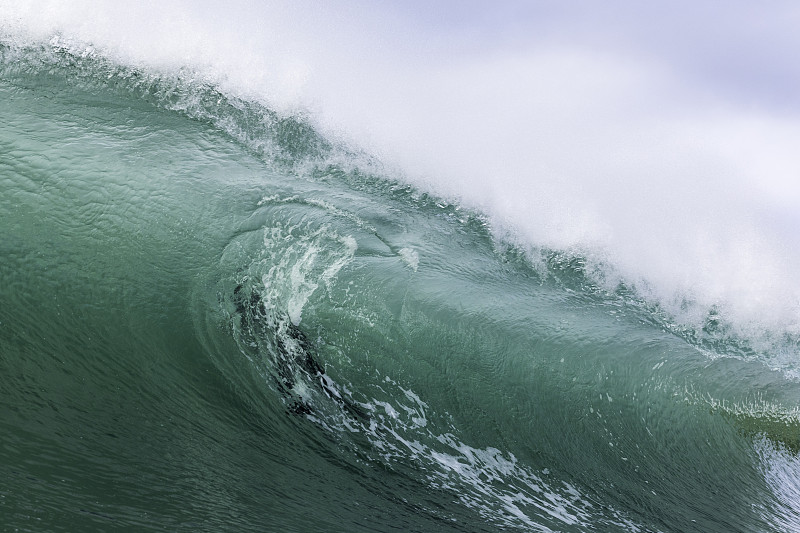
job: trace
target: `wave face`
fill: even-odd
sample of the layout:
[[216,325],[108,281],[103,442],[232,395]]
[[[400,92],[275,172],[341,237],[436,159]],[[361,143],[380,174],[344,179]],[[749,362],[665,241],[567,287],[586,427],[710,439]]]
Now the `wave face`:
[[0,273],[0,524],[9,529],[28,530],[455,531],[772,531],[800,529],[798,462],[800,430],[796,332],[790,326],[749,337],[717,307],[702,307],[697,322],[681,321],[641,286],[614,281],[586,251],[541,245],[533,249],[499,235],[489,215],[400,181],[373,157],[339,144],[304,117],[292,115],[198,78],[193,71],[136,67],[69,44],[59,35],[42,44],[4,43],[0,49],[0,218],[2,226]]

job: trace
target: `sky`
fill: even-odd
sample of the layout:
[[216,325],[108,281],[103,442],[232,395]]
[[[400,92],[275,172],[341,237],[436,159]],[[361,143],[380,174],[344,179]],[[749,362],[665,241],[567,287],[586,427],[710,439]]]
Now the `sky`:
[[394,6],[399,15],[406,17],[414,24],[425,25],[433,32],[460,33],[472,41],[475,49],[491,46],[537,43],[598,49],[667,64],[680,75],[745,103],[797,111],[800,97],[793,88],[800,82],[800,63],[793,60],[800,40],[796,35],[800,20],[800,6],[793,2],[741,2],[736,0],[711,2],[594,2],[584,1],[562,2],[500,2],[487,9],[487,3],[475,1],[444,1],[427,8],[424,3],[407,2]]

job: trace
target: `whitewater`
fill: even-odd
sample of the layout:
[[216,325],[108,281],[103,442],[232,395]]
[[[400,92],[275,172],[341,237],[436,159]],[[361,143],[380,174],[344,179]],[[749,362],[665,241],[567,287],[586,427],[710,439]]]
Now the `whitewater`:
[[755,14],[746,4],[650,7],[619,2],[606,9],[549,4],[485,4],[253,3],[0,2],[0,526],[8,530],[484,531],[800,531],[800,285],[796,276],[800,258],[800,103],[788,88],[799,76],[788,56],[799,11],[786,3]]

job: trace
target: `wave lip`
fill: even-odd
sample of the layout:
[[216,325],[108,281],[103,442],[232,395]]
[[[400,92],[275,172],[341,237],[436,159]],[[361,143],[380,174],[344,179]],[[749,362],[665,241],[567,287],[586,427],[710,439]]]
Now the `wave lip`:
[[[800,165],[795,152],[800,130],[795,114],[775,111],[767,100],[759,109],[744,105],[729,85],[714,85],[721,98],[709,99],[705,80],[680,75],[681,58],[663,53],[644,61],[625,49],[610,46],[595,31],[601,45],[590,48],[579,39],[564,45],[539,37],[507,44],[486,42],[486,51],[467,46],[456,31],[427,32],[410,13],[359,6],[337,11],[304,4],[248,6],[232,9],[174,1],[156,9],[101,2],[45,3],[5,6],[1,20],[16,41],[50,42],[76,56],[94,55],[160,75],[160,83],[177,78],[184,84],[166,89],[174,93],[204,84],[215,90],[180,96],[175,103],[199,118],[211,119],[229,133],[269,155],[297,164],[297,158],[341,164],[357,153],[369,153],[358,164],[381,161],[381,173],[486,215],[497,237],[535,253],[540,249],[567,251],[586,259],[609,286],[622,282],[681,321],[695,324],[714,307],[743,336],[758,342],[800,333],[800,286],[793,268],[800,262],[800,193],[795,176]],[[574,31],[559,14],[555,19],[569,36]],[[359,146],[344,154],[330,146]],[[735,22],[723,30],[740,37]],[[251,110],[256,103],[272,117]]]

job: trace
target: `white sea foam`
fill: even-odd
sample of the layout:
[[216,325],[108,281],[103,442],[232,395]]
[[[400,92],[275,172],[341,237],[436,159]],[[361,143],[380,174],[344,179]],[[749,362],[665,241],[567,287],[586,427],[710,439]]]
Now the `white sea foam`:
[[[546,518],[556,526],[591,524],[640,532],[640,527],[613,508],[599,504],[568,483],[547,478],[549,471],[545,469],[543,476],[520,463],[514,455],[492,447],[477,448],[462,442],[454,432],[439,433],[427,424],[427,405],[411,390],[397,387],[403,394],[396,395],[396,406],[389,402],[375,399],[363,405],[372,415],[368,425],[361,428],[381,460],[390,465],[411,460],[429,486],[457,494],[462,503],[490,521],[505,527],[546,532],[553,531],[541,522],[541,518]],[[403,395],[409,402],[407,406],[400,401]],[[387,378],[384,383],[397,386],[392,380]]]
[[580,253],[598,264],[609,284],[624,280],[686,322],[699,319],[713,304],[746,334],[757,336],[765,331],[800,333],[800,154],[800,106],[786,90],[797,76],[789,50],[797,49],[797,10],[791,2],[760,9],[733,2],[723,14],[702,3],[683,4],[668,12],[623,1],[608,7],[561,7],[507,3],[490,8],[467,5],[386,7],[351,1],[339,4],[163,1],[127,3],[98,0],[46,1],[0,4],[0,19],[6,28],[45,41],[55,34],[80,39],[120,61],[169,70],[189,65],[215,81],[224,91],[264,101],[283,113],[301,112],[328,134],[349,140],[403,170],[403,178],[487,214],[498,234],[525,247],[548,247]]
[[321,285],[327,288],[344,266],[351,262],[357,249],[357,243],[351,235],[342,236],[323,226],[297,237],[293,233],[299,227],[277,225],[264,231],[264,255],[275,262],[261,278],[264,289],[263,300],[266,311],[277,308],[280,313],[286,313],[294,325],[299,325],[304,307],[313,293],[319,289]]
[[413,271],[417,271],[419,264],[419,255],[414,249],[408,248],[403,248],[398,250],[398,254],[403,262],[410,267]]
[[771,488],[776,500],[774,509],[763,509],[764,518],[769,521],[775,530],[788,531],[797,531],[800,527],[800,458],[788,451],[773,444],[765,436],[755,441],[755,449],[761,461],[761,467],[765,480]]

